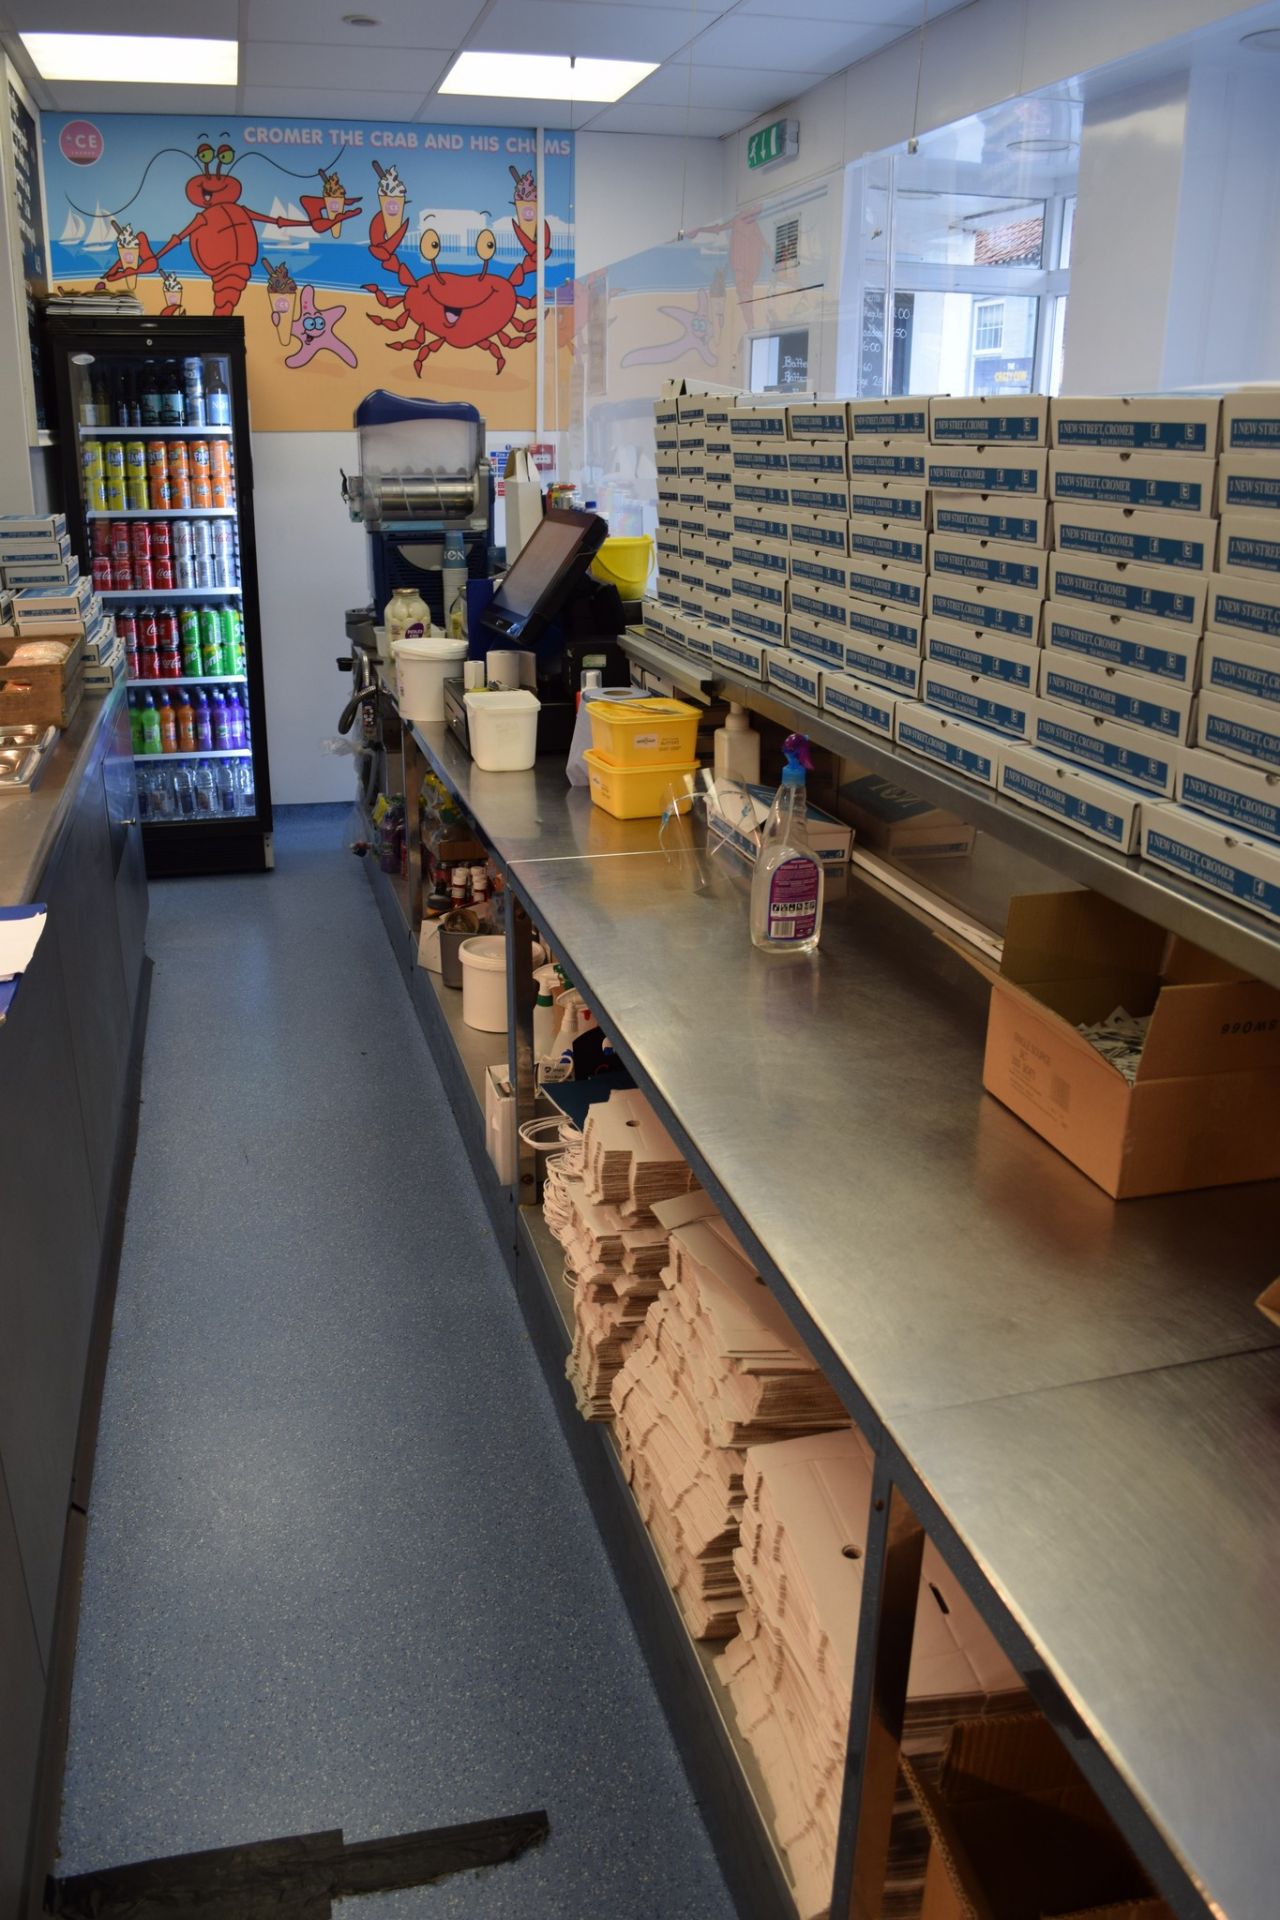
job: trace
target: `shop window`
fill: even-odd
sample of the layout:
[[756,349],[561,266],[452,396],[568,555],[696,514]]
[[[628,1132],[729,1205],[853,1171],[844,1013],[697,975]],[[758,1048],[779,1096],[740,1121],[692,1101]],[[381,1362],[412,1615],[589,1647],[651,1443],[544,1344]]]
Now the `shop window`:
[[976,303],[974,310],[974,354],[997,353],[1003,351],[1004,337],[1004,301],[990,301]]
[[755,337],[750,344],[750,388],[755,393],[803,391],[810,385],[809,373],[810,351],[808,328],[798,328]]

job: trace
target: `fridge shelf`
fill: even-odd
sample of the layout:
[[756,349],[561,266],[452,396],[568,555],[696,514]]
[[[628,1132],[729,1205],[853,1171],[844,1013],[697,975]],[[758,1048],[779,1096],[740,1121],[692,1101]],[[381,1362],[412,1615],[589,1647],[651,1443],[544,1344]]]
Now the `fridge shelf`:
[[146,520],[236,517],[237,507],[224,508],[195,509],[191,508],[131,509],[113,510],[86,509],[86,520]]
[[103,427],[78,424],[77,430],[81,437],[97,437],[121,439],[146,439],[164,437],[206,438],[211,437],[230,438],[233,432],[231,426],[159,426],[131,427],[111,426]]
[[220,760],[252,756],[252,748],[225,750],[205,749],[169,751],[156,754],[136,753],[132,756],[135,763],[157,765],[185,759],[216,759]]
[[130,687],[180,688],[185,685],[228,684],[244,684],[247,680],[247,674],[213,675],[191,675],[184,674],[162,678],[130,678],[127,683]]
[[201,589],[157,588],[138,588],[103,590],[99,596],[104,602],[119,601],[194,599],[224,599],[230,596],[241,597],[243,590],[240,584],[232,587],[222,587]]

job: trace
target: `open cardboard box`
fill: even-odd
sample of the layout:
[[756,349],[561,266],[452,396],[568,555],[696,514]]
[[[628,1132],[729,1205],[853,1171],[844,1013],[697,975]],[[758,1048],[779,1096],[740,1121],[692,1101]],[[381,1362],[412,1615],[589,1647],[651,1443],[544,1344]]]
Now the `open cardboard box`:
[[1099,1802],[1042,1715],[1023,1713],[960,1721],[953,1730],[936,1780],[925,1779],[905,1755],[901,1766],[932,1838],[920,1920],[1040,1920],[1045,1914],[1075,1920],[1173,1920],[1165,1903],[1151,1896],[1145,1876]]
[[[985,1087],[1116,1199],[1280,1176],[1280,991],[1238,975],[1233,968],[1098,895],[1078,891],[1018,897],[1011,903],[999,978],[993,982],[983,1073]],[[1077,1024],[1103,1020],[1117,1005],[1152,1018],[1134,1086],[1077,1031]]]

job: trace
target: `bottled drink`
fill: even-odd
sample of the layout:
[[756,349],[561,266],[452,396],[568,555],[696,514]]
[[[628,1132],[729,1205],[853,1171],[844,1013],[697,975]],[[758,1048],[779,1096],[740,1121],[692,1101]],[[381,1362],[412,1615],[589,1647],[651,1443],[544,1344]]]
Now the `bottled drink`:
[[91,377],[84,377],[79,392],[79,417],[81,425],[92,428],[110,423],[99,420],[97,410],[97,398]]
[[127,363],[122,372],[120,386],[120,415],[119,424],[131,428],[138,428],[141,424],[140,401],[136,371],[132,363]]
[[241,815],[252,816],[256,811],[256,797],[252,761],[246,758],[235,763],[235,774],[237,790],[237,810]]
[[226,708],[228,739],[228,745],[233,749],[246,747],[246,734],[244,714],[238,694],[234,688],[226,693]]
[[180,427],[184,425],[185,406],[182,385],[178,367],[175,361],[170,360],[165,363],[161,378],[160,399],[160,424],[169,427]]
[[150,785],[149,781],[150,769],[146,767],[135,767],[135,785],[137,804],[137,816],[140,822],[145,822],[151,817],[150,802]]
[[156,755],[162,751],[160,719],[155,696],[148,690],[143,696],[141,705],[142,719],[141,731],[143,744],[141,750],[145,755]]
[[174,800],[171,771],[158,765],[148,770],[151,790],[151,810],[153,818],[168,819],[173,817],[174,809]]
[[209,696],[209,703],[213,746],[216,751],[227,751],[232,743],[230,738],[226,702],[221,687],[214,687]]
[[203,689],[196,689],[193,694],[194,724],[197,751],[210,751],[213,745],[211,720],[208,699]]
[[194,780],[190,768],[184,765],[178,765],[173,769],[172,778],[175,816],[180,819],[188,819],[194,817],[196,810]]
[[229,426],[231,421],[230,396],[220,363],[212,360],[205,390],[206,422],[212,426]]
[[162,416],[160,371],[156,361],[149,358],[144,363],[139,381],[139,400],[140,424],[145,427],[160,426]]
[[179,751],[196,752],[195,719],[191,690],[184,688],[174,694],[177,743]]
[[202,673],[209,676],[215,676],[221,673],[222,645],[221,623],[216,608],[204,607],[199,610],[198,617],[200,634],[201,668]]
[[219,795],[219,809],[222,814],[233,815],[237,812],[238,791],[235,773],[235,762],[231,760],[216,763],[216,767]]
[[130,690],[128,697],[128,707],[133,754],[138,755],[145,751],[142,711],[136,694]]
[[217,784],[211,763],[200,761],[197,766],[195,777],[195,803],[197,815],[216,816],[219,811],[219,798]]
[[160,738],[160,748],[163,753],[171,753],[177,751],[176,720],[169,694],[164,691],[155,696]]
[[199,617],[196,610],[188,606],[179,610],[179,641],[183,674],[198,677],[203,672],[200,639]]
[[185,425],[199,427],[205,425],[205,398],[202,360],[196,355],[184,359],[182,365]]
[[112,400],[110,387],[104,370],[98,369],[94,374],[92,383],[93,401],[96,423],[99,427],[112,425]]

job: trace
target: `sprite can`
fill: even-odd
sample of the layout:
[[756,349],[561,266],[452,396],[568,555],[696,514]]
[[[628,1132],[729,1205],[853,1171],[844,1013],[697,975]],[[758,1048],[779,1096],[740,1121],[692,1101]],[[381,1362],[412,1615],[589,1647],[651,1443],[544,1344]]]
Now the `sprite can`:
[[205,675],[217,676],[222,672],[222,634],[218,611],[213,608],[201,608],[198,615],[202,669]]
[[179,633],[181,660],[183,674],[195,677],[201,676],[203,669],[199,617],[196,609],[184,606],[179,612]]

